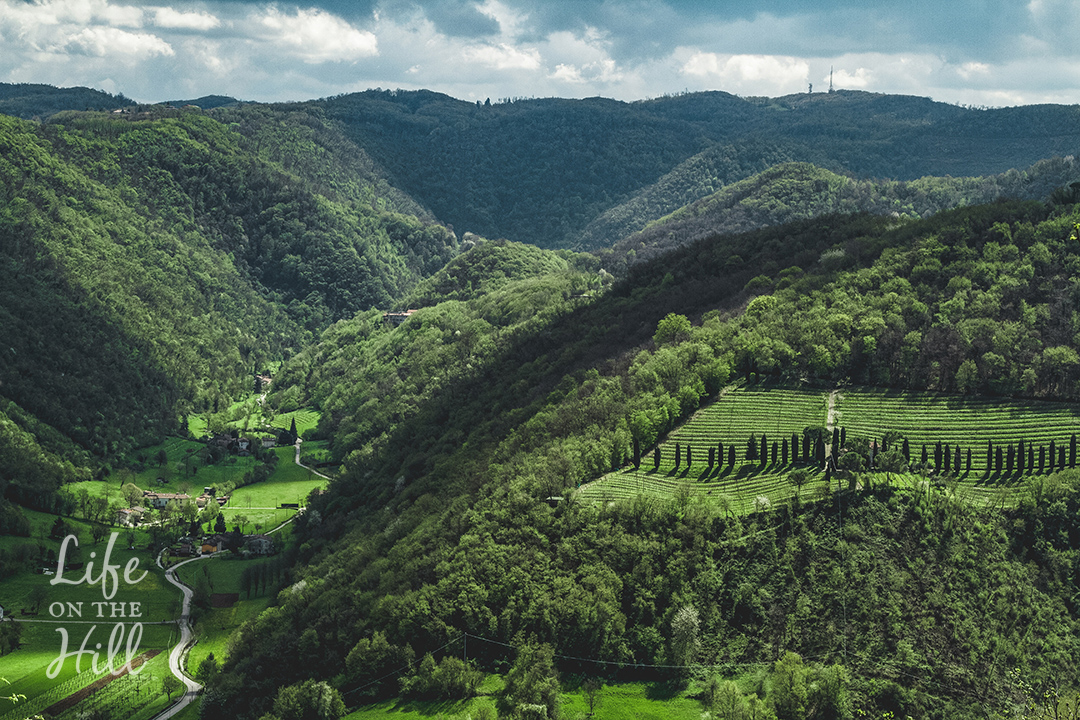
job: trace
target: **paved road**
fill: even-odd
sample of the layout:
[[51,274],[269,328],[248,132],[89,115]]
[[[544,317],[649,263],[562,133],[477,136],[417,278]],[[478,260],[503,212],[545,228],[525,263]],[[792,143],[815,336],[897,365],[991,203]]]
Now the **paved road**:
[[[181,680],[185,687],[185,692],[178,702],[158,715],[152,720],[165,720],[171,718],[189,705],[202,689],[201,685],[182,672],[182,660],[189,649],[194,637],[190,619],[190,608],[194,590],[178,580],[175,573],[177,567],[209,557],[209,554],[176,563],[166,570],[166,579],[181,590],[183,597],[181,615],[178,622],[181,634],[180,640],[172,649],[169,656],[169,666],[172,673]],[[161,556],[159,555],[157,563],[161,567]]]
[[308,466],[302,464],[300,461],[302,439],[297,438],[295,445],[295,454],[294,461],[297,466],[308,470],[318,476],[328,480],[333,479],[328,476]]

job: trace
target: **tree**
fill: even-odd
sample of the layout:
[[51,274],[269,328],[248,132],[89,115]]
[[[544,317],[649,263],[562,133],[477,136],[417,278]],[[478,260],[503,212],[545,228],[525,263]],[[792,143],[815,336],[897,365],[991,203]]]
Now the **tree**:
[[98,544],[108,533],[108,527],[102,523],[98,522],[92,522],[90,529],[92,538],[95,544]]
[[[798,501],[802,486],[809,480],[810,474],[808,470],[804,468],[799,468],[789,473],[787,479],[789,483],[795,486],[796,490],[796,501]],[[859,457],[854,453],[849,453],[844,457],[851,456]]]
[[560,715],[560,691],[558,675],[554,665],[554,650],[549,644],[525,643],[519,647],[517,658],[506,676],[502,702],[506,714],[522,715],[522,706],[542,706],[546,711],[546,717],[550,720],[557,720]]
[[689,605],[685,605],[676,612],[671,622],[671,650],[672,664],[682,666],[684,678],[689,676],[689,666],[695,661],[699,647],[699,614],[697,609]]
[[690,321],[686,316],[673,313],[669,314],[659,321],[653,340],[657,346],[672,344],[683,341],[689,338],[692,327]]
[[808,697],[807,672],[800,655],[788,650],[775,664],[769,678],[769,689],[768,698],[776,713],[778,720],[803,720],[806,716],[806,709]]
[[121,487],[121,492],[126,502],[128,507],[133,507],[137,505],[142,501],[143,495],[143,491],[132,483],[127,483]]
[[216,676],[219,670],[218,663],[212,651],[200,662],[195,675],[196,679],[202,684],[206,684]]
[[340,692],[323,681],[317,682],[312,678],[301,683],[280,689],[273,705],[273,714],[281,720],[337,720],[345,714],[345,706]]
[[172,694],[183,690],[183,685],[179,679],[169,671],[162,679],[162,691],[166,694],[169,701],[171,702],[171,696]]
[[747,440],[746,451],[746,461],[752,461],[757,460],[759,456],[758,454],[759,446],[755,434],[753,432]]
[[600,693],[602,688],[602,684],[600,680],[596,678],[588,678],[582,685],[582,690],[589,710],[587,715],[591,717],[595,714],[595,710],[600,704],[601,700]]
[[739,690],[735,682],[728,680],[719,684],[709,706],[714,717],[721,718],[725,720],[745,720],[748,716],[748,704],[746,699]]
[[975,389],[978,381],[978,370],[974,361],[969,358],[962,362],[956,374],[956,385],[958,390],[962,393],[967,393]]
[[845,667],[837,663],[831,666],[821,668],[814,672],[808,691],[808,704],[812,709],[812,716],[821,720],[838,720],[851,716],[851,702],[847,692],[848,674]]

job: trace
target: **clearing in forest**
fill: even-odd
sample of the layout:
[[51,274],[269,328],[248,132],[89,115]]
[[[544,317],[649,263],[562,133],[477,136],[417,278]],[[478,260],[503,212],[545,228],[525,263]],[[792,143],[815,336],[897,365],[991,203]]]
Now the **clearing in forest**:
[[[804,429],[817,430],[830,444],[833,427],[843,431],[848,448],[880,442],[890,433],[896,433],[896,444],[907,438],[912,465],[921,463],[923,445],[927,448],[928,466],[897,473],[871,472],[864,481],[910,484],[930,479],[942,488],[979,504],[1015,504],[1029,479],[1076,464],[1072,437],[1080,431],[1080,407],[1070,403],[881,390],[872,388],[814,389],[751,386],[730,388],[663,439],[657,448],[643,449],[640,468],[626,467],[580,488],[581,497],[602,502],[637,496],[674,497],[680,493],[709,499],[737,514],[788,500],[797,493],[806,500],[826,491],[824,470],[816,463],[803,461]],[[808,468],[812,478],[799,489],[787,477],[796,468]],[[934,464],[938,442],[949,452],[949,466]],[[1011,457],[1010,445],[1017,458],[996,466],[996,450],[1001,447],[1003,458]],[[796,460],[790,448],[792,434],[798,436],[799,456]],[[758,457],[748,458],[748,441],[753,435]],[[848,482],[834,475],[831,484],[834,491]],[[1024,442],[1024,463],[1019,460],[1019,442]],[[764,435],[767,454],[761,457],[761,442]],[[788,462],[783,459],[784,444],[788,444]],[[987,444],[993,448],[988,467]],[[959,448],[960,464],[954,459]]]

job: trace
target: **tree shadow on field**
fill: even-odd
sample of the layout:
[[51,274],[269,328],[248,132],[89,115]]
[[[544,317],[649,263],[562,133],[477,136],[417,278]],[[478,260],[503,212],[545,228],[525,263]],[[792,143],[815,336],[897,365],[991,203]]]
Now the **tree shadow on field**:
[[665,701],[670,700],[678,696],[684,687],[677,682],[669,680],[667,681],[660,681],[651,683],[647,685],[645,695],[650,700],[654,700]]
[[468,701],[453,700],[426,701],[409,699],[395,702],[390,712],[406,712],[415,713],[425,716],[450,716],[464,712],[468,705]]

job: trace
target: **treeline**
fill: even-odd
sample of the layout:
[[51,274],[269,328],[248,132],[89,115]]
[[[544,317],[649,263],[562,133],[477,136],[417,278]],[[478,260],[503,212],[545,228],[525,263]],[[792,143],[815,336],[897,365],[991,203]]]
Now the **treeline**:
[[115,95],[102,91],[84,87],[62,88],[41,84],[19,83],[0,83],[0,114],[18,117],[23,119],[44,118],[65,110],[101,110],[130,107],[135,105],[134,101],[124,97],[122,93]]
[[[270,689],[309,677],[329,680],[352,705],[366,697],[418,692],[440,697],[456,696],[434,684],[398,684],[408,663],[466,632],[517,646],[523,636],[576,660],[548,658],[548,667],[614,681],[642,678],[637,663],[683,667],[646,671],[653,680],[703,677],[711,666],[724,679],[797,654],[836,673],[837,717],[852,717],[855,710],[936,718],[981,716],[1022,706],[1027,699],[1012,679],[1013,669],[1036,688],[1056,687],[1077,672],[1075,585],[1078,493],[1076,473],[1047,478],[1038,498],[1008,516],[972,509],[935,491],[841,493],[798,512],[788,507],[744,518],[723,517],[709,506],[676,501],[670,505],[644,499],[601,507],[565,501],[556,509],[506,493],[476,498],[473,507],[427,508],[429,519],[414,526],[405,542],[370,535],[326,559],[281,608],[242,630],[243,655],[229,659],[221,683],[206,697],[208,718],[243,708],[257,716]],[[516,663],[514,652],[497,644],[470,641],[469,658],[483,668]],[[775,686],[764,681],[759,698],[783,718],[819,717],[808,705],[785,707]],[[265,664],[287,646],[319,648],[290,663]],[[507,682],[507,702],[546,702],[516,694]],[[243,699],[238,706],[223,701],[228,691]],[[993,591],[1000,601],[975,601]],[[328,579],[331,566],[342,579]],[[453,527],[468,528],[454,539]]]

